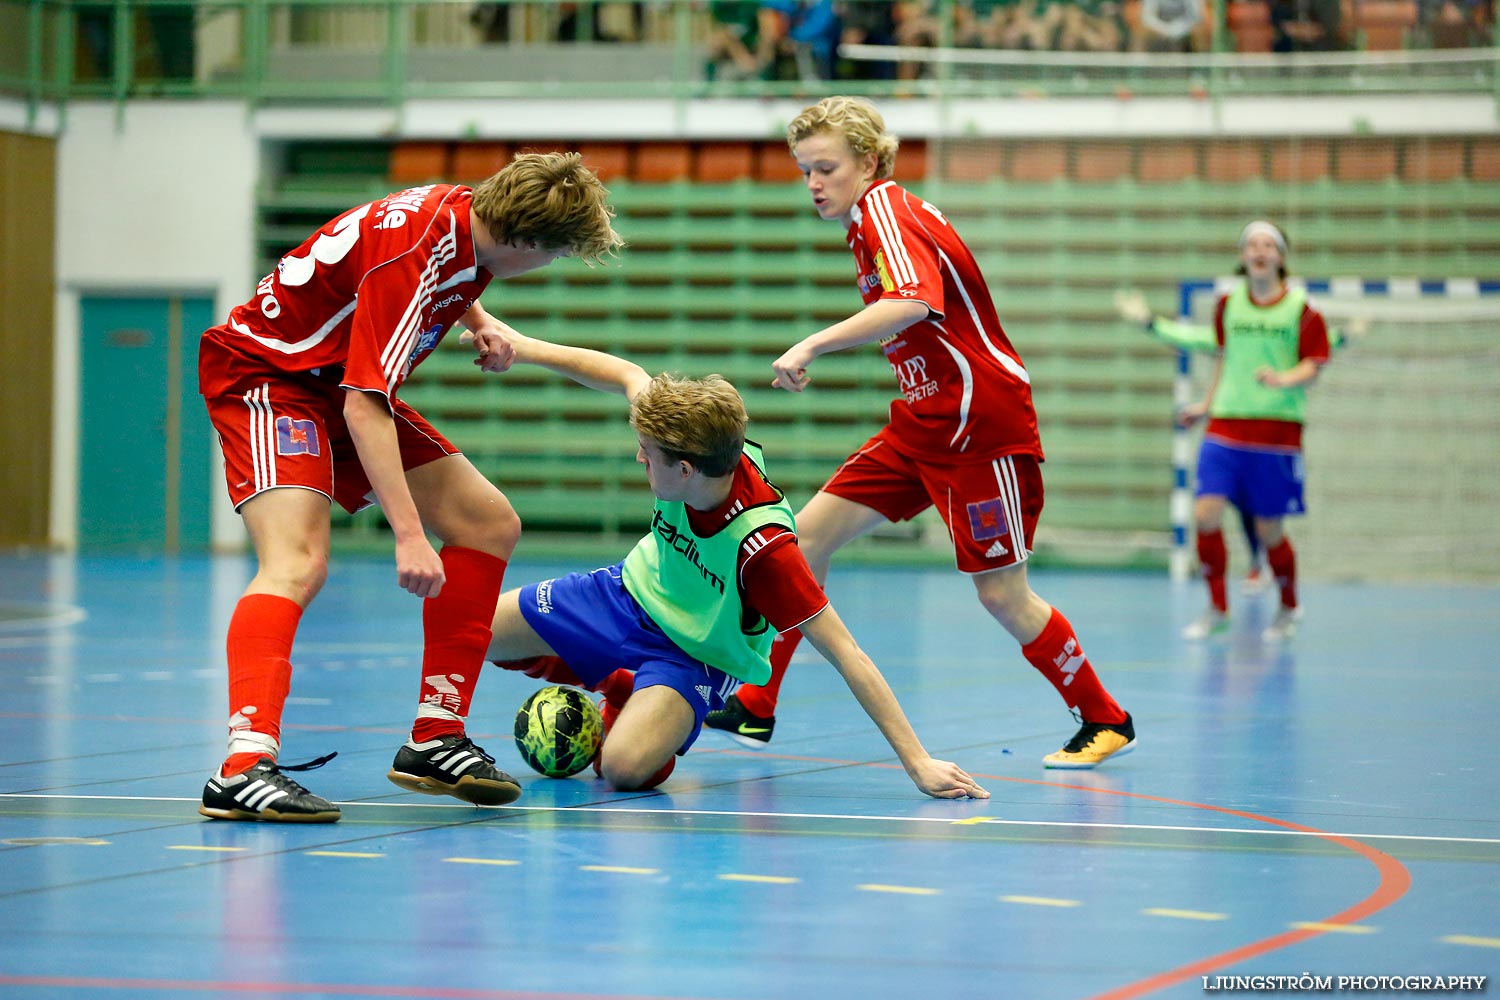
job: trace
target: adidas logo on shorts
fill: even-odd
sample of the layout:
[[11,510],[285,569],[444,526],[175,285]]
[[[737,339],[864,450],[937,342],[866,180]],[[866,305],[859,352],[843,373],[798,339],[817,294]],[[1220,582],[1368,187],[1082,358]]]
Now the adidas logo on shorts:
[[985,553],[986,558],[996,558],[1010,554],[1010,550],[1006,547],[1002,541],[997,540]]

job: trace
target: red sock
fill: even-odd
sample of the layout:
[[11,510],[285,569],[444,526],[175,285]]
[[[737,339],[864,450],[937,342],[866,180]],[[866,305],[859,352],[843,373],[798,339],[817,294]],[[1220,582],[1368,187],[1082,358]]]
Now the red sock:
[[438,597],[423,601],[424,648],[419,710],[412,731],[412,741],[421,743],[446,735],[463,733],[466,718],[491,636],[491,624],[508,562],[479,550],[446,545],[440,553],[447,579]]
[[1022,647],[1023,654],[1056,688],[1069,708],[1076,708],[1085,722],[1115,724],[1124,722],[1126,714],[1103,687],[1078,642],[1072,626],[1060,611],[1053,607],[1050,618],[1041,633],[1031,642]]
[[763,718],[774,716],[780,690],[791,659],[802,639],[801,629],[792,629],[777,636],[770,653],[771,677],[764,686],[742,685],[736,691],[736,695],[744,707],[754,715]]
[[1197,538],[1197,549],[1203,575],[1208,587],[1211,601],[1214,608],[1222,613],[1227,613],[1227,594],[1225,577],[1228,563],[1227,551],[1222,532],[1216,530],[1211,532],[1199,532]]
[[284,703],[289,690],[292,667],[289,658],[302,609],[294,600],[274,595],[257,593],[243,596],[235,608],[228,628],[227,645],[230,715],[230,751],[221,772],[226,776],[243,773],[264,757],[276,757],[279,752],[279,734]]
[[617,711],[633,693],[634,673],[626,668],[619,668],[591,687],[585,684],[565,661],[554,655],[524,658],[519,660],[492,662],[503,669],[519,671],[530,677],[558,684],[580,687],[603,694],[607,702]]
[[1292,608],[1297,607],[1296,580],[1296,559],[1295,552],[1288,537],[1283,536],[1282,540],[1275,546],[1267,550],[1267,560],[1280,588],[1282,606]]

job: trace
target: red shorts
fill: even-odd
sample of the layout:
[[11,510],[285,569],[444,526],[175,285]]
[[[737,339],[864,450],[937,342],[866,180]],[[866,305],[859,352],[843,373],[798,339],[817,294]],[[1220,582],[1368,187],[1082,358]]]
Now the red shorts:
[[[229,495],[236,509],[262,491],[282,487],[306,488],[324,494],[352,513],[374,502],[372,488],[356,452],[342,413],[346,391],[336,381],[309,375],[265,372],[254,376],[238,376],[215,384],[205,401],[223,451]],[[415,468],[459,451],[416,411],[398,399],[391,401],[403,469]]]
[[1024,562],[1029,555],[1045,497],[1039,461],[1031,455],[998,456],[988,461],[954,465],[941,465],[917,461],[895,450],[883,429],[845,462],[822,488],[830,494],[870,507],[893,521],[909,520],[934,505],[948,528],[954,547],[957,568],[964,573],[976,574]]

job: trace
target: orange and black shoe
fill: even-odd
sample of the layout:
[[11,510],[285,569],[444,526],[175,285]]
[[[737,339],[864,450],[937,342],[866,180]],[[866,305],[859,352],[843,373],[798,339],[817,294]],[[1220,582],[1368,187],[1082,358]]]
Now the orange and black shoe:
[[1110,758],[1131,752],[1137,746],[1132,717],[1127,713],[1125,720],[1119,724],[1084,723],[1072,739],[1060,750],[1044,757],[1044,767],[1056,769],[1091,769]]

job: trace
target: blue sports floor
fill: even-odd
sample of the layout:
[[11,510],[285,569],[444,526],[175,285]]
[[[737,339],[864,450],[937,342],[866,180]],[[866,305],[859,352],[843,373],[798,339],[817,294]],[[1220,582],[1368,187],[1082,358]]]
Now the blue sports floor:
[[[1231,976],[1491,976],[1500,975],[1500,788],[1494,754],[1500,717],[1500,588],[1307,583],[1302,632],[1284,649],[1259,640],[1274,598],[1237,599],[1235,631],[1221,643],[1193,647],[1176,636],[1201,607],[1200,589],[1151,576],[1036,571],[1035,589],[1069,614],[1104,681],[1137,719],[1139,750],[1094,772],[1046,772],[1039,761],[1076,728],[1055,694],[976,604],[968,581],[952,572],[841,567],[829,581],[834,604],[888,676],[929,750],[983,777],[989,801],[935,801],[918,794],[832,670],[805,646],[787,682],[773,744],[756,754],[707,733],[658,792],[619,795],[590,776],[551,781],[525,771],[510,736],[513,713],[537,682],[495,670],[482,677],[470,731],[526,784],[518,804],[490,811],[401,792],[383,777],[415,707],[420,636],[417,602],[397,589],[389,561],[342,558],[300,632],[283,760],[340,755],[304,782],[344,807],[339,825],[264,825],[205,821],[195,811],[204,778],[221,757],[226,720],[221,636],[251,567],[241,558],[161,560],[0,556],[0,998],[145,997],[695,998],[699,1000],[1204,997]],[[512,566],[508,587],[584,566],[526,563]]]

